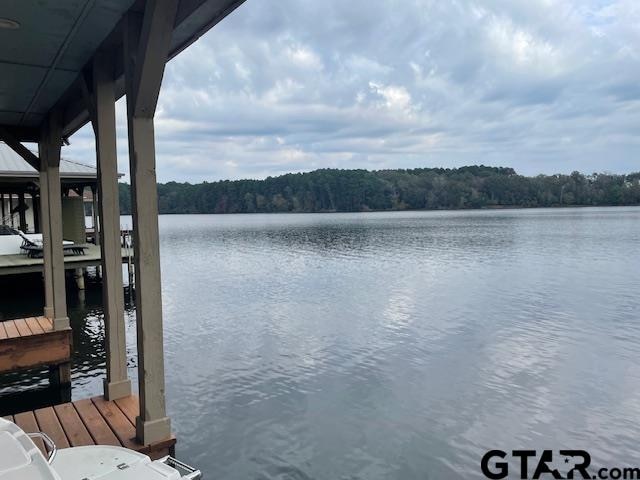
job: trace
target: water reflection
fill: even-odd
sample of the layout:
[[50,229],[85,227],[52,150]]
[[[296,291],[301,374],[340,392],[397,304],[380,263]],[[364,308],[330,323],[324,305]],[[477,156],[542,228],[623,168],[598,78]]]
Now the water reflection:
[[[428,254],[434,252],[454,256],[460,253],[467,255],[477,254],[488,255],[497,250],[508,248],[513,243],[515,230],[509,227],[517,221],[517,217],[501,216],[479,219],[472,215],[447,217],[441,214],[422,222],[418,226],[413,218],[396,213],[400,217],[389,223],[388,217],[370,217],[363,219],[355,215],[344,214],[323,216],[320,220],[310,221],[307,215],[291,215],[297,219],[287,221],[286,228],[272,221],[273,215],[252,215],[251,224],[239,229],[237,221],[208,224],[210,217],[181,216],[181,229],[177,231],[170,230],[166,232],[166,241],[179,248],[191,249],[190,242],[211,244],[212,231],[205,227],[212,227],[215,232],[215,243],[222,247],[232,247],[236,253],[251,252],[258,244],[267,251],[287,251],[298,254],[317,254],[325,256],[365,257],[378,254],[386,256],[407,254],[407,252]],[[474,235],[468,235],[471,228]]]
[[[635,439],[640,412],[640,275],[640,208],[301,215],[162,216],[160,221],[168,408],[179,439],[179,454],[213,476],[230,479],[262,478],[359,479],[482,479],[477,462],[488,448],[587,448],[598,465],[640,465]],[[73,370],[74,398],[99,394],[104,370],[102,317],[99,288],[91,280],[83,301],[69,291],[76,357]],[[135,322],[130,298],[127,294],[127,336],[131,375],[135,376]],[[3,392],[25,388],[36,376],[2,377]],[[3,303],[2,316],[26,315],[24,306]]]

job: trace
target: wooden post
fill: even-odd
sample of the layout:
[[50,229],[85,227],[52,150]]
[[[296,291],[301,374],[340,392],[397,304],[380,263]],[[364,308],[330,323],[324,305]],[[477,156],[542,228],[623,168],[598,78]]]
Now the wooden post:
[[[45,291],[45,299],[44,316],[53,320],[54,318],[53,285],[53,275],[50,244],[51,244],[50,223],[49,198],[49,185],[46,165],[41,161],[41,168],[39,173],[40,191],[40,224],[43,240],[43,272]],[[39,146],[39,154],[41,157],[45,156],[46,145],[41,142]]]
[[39,172],[40,194],[40,226],[43,236],[43,274],[45,286],[45,299],[44,316],[54,320],[54,329],[64,329],[70,327],[66,309],[64,259],[62,244],[61,190],[59,172],[60,153],[62,140],[60,124],[57,113],[50,113],[43,123],[39,141],[39,158],[27,148],[7,129],[0,127],[0,138],[26,161],[30,165]]
[[26,205],[24,192],[19,192],[18,197],[19,212],[19,216],[20,230],[24,232],[28,231],[27,230],[26,213]]
[[62,209],[59,166],[54,166],[48,165],[49,199],[50,225],[51,239],[51,256],[54,284],[54,330],[69,328],[69,320],[67,312],[66,297],[66,286],[63,243]]
[[49,377],[50,385],[58,387],[66,386],[71,384],[71,366],[69,362],[65,362],[67,363],[63,363],[49,366]]
[[[96,234],[96,240],[101,249],[103,280],[102,284],[106,337],[107,367],[107,377],[104,384],[104,396],[109,400],[113,400],[131,395],[131,384],[127,370],[125,323],[124,314],[124,298],[122,274],[122,260],[120,240],[120,219],[118,185],[115,113],[114,59],[103,52],[98,52],[94,58],[93,67],[93,98],[94,112],[93,119],[96,143],[99,188],[98,205],[102,234],[98,241],[98,228],[94,211],[94,226]],[[94,209],[96,193],[93,188],[94,195]]]
[[[98,217],[102,218],[102,214],[98,214],[99,208],[99,194],[98,196],[99,186],[91,186],[90,190],[92,195],[92,220],[94,232],[94,242],[97,246],[101,244],[101,226]],[[98,172],[98,179],[100,175]]]
[[9,200],[8,209],[12,228],[15,228],[14,218],[13,203],[13,194],[11,191],[9,194]]
[[39,196],[33,191],[31,195],[32,200],[33,216],[33,223],[34,221],[33,231],[36,233],[41,233],[40,216],[39,200]]
[[127,112],[134,240],[134,257],[136,276],[136,302],[140,414],[136,421],[137,438],[145,445],[168,438],[171,433],[170,419],[166,416],[165,395],[161,284],[154,129],[154,116],[177,9],[177,0],[151,0],[147,2],[142,23],[139,16],[129,14],[124,21],[125,88],[127,100]]
[[53,111],[46,119],[40,141],[40,158],[42,166],[46,171],[47,197],[48,203],[47,216],[43,223],[47,223],[49,231],[48,238],[43,237],[45,255],[44,260],[46,272],[46,263],[50,264],[53,287],[53,322],[55,330],[69,328],[69,319],[67,314],[62,222],[62,198],[59,167],[62,143],[60,122],[58,117]]

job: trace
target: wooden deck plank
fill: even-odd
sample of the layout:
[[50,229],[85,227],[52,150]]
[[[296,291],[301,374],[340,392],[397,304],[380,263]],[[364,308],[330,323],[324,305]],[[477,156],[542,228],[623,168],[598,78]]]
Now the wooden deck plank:
[[26,321],[26,322],[33,334],[43,334],[44,330],[40,325],[36,317],[31,317],[24,320]]
[[94,445],[95,443],[84,425],[77,412],[71,403],[66,403],[54,406],[55,412],[72,447],[90,445]]
[[54,410],[52,407],[48,407],[40,409],[34,411],[35,417],[39,427],[42,431],[49,435],[58,448],[66,448],[70,446],[69,442]]
[[[175,436],[171,435],[167,438],[151,445],[141,445],[135,437],[135,428],[125,412],[132,416],[135,408],[136,415],[138,402],[137,397],[133,395],[129,398],[118,402],[106,400],[102,397],[81,400],[52,407],[47,407],[5,418],[15,421],[26,432],[42,431],[50,436],[59,448],[67,448],[71,446],[91,445],[96,444],[122,446],[148,455],[154,460],[173,453],[176,441]],[[34,439],[39,445],[44,452],[44,444],[38,439]]]
[[132,396],[128,396],[123,398],[115,400],[116,405],[120,408],[130,422],[135,427],[136,422],[136,418],[139,414],[139,402],[137,397]]
[[19,333],[21,337],[31,336],[32,332],[28,326],[25,320],[26,319],[15,319],[14,322]]
[[110,427],[90,399],[81,399],[73,404],[81,419],[94,441],[98,445],[106,445],[121,446],[121,443],[113,432]]
[[[14,418],[15,423],[26,433],[32,433],[39,432],[40,430],[33,412],[29,411],[16,414]],[[33,438],[34,443],[41,451],[45,457],[47,454],[46,449],[43,440],[40,438]]]
[[53,329],[53,324],[51,319],[41,316],[37,318],[38,322],[41,326],[45,332]]
[[7,333],[3,321],[0,321],[0,340],[8,338],[7,337]]
[[11,332],[11,338],[7,338],[0,341],[0,373],[8,372],[48,365],[58,365],[70,361],[71,355],[71,330],[50,331],[43,334],[22,336],[18,334],[17,328],[14,323],[15,332]]
[[7,338],[18,338],[20,335],[16,326],[13,320],[9,320],[4,322],[5,330],[6,328]]
[[115,403],[107,401],[102,397],[93,397],[91,400],[104,419],[108,424],[124,447],[137,450],[141,447],[137,442],[135,429],[123,412],[119,409]]

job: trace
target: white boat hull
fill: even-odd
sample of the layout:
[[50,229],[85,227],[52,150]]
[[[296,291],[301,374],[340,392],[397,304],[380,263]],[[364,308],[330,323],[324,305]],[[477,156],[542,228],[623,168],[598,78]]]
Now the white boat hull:
[[[57,451],[51,441],[45,435],[49,450],[48,460],[36,446],[30,437],[15,424],[0,418],[0,480],[196,480],[201,478],[200,472],[168,457],[162,460],[153,461],[146,455],[121,447],[99,445],[67,448]],[[184,468],[187,475],[183,476],[176,468]]]

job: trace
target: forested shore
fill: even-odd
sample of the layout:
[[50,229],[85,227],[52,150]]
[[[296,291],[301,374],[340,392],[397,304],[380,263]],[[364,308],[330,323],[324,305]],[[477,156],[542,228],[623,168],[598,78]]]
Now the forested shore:
[[[162,214],[200,213],[336,212],[380,211],[385,210],[492,208],[527,207],[640,205],[640,172],[624,175],[597,173],[587,175],[577,172],[567,175],[541,175],[530,177],[519,175],[512,168],[477,166],[470,166],[453,169],[432,168],[381,170],[377,171],[326,169],[267,178],[263,180],[244,180],[209,182],[195,184],[171,182],[158,185],[159,209]],[[130,185],[120,183],[120,204],[122,214],[131,214]]]

